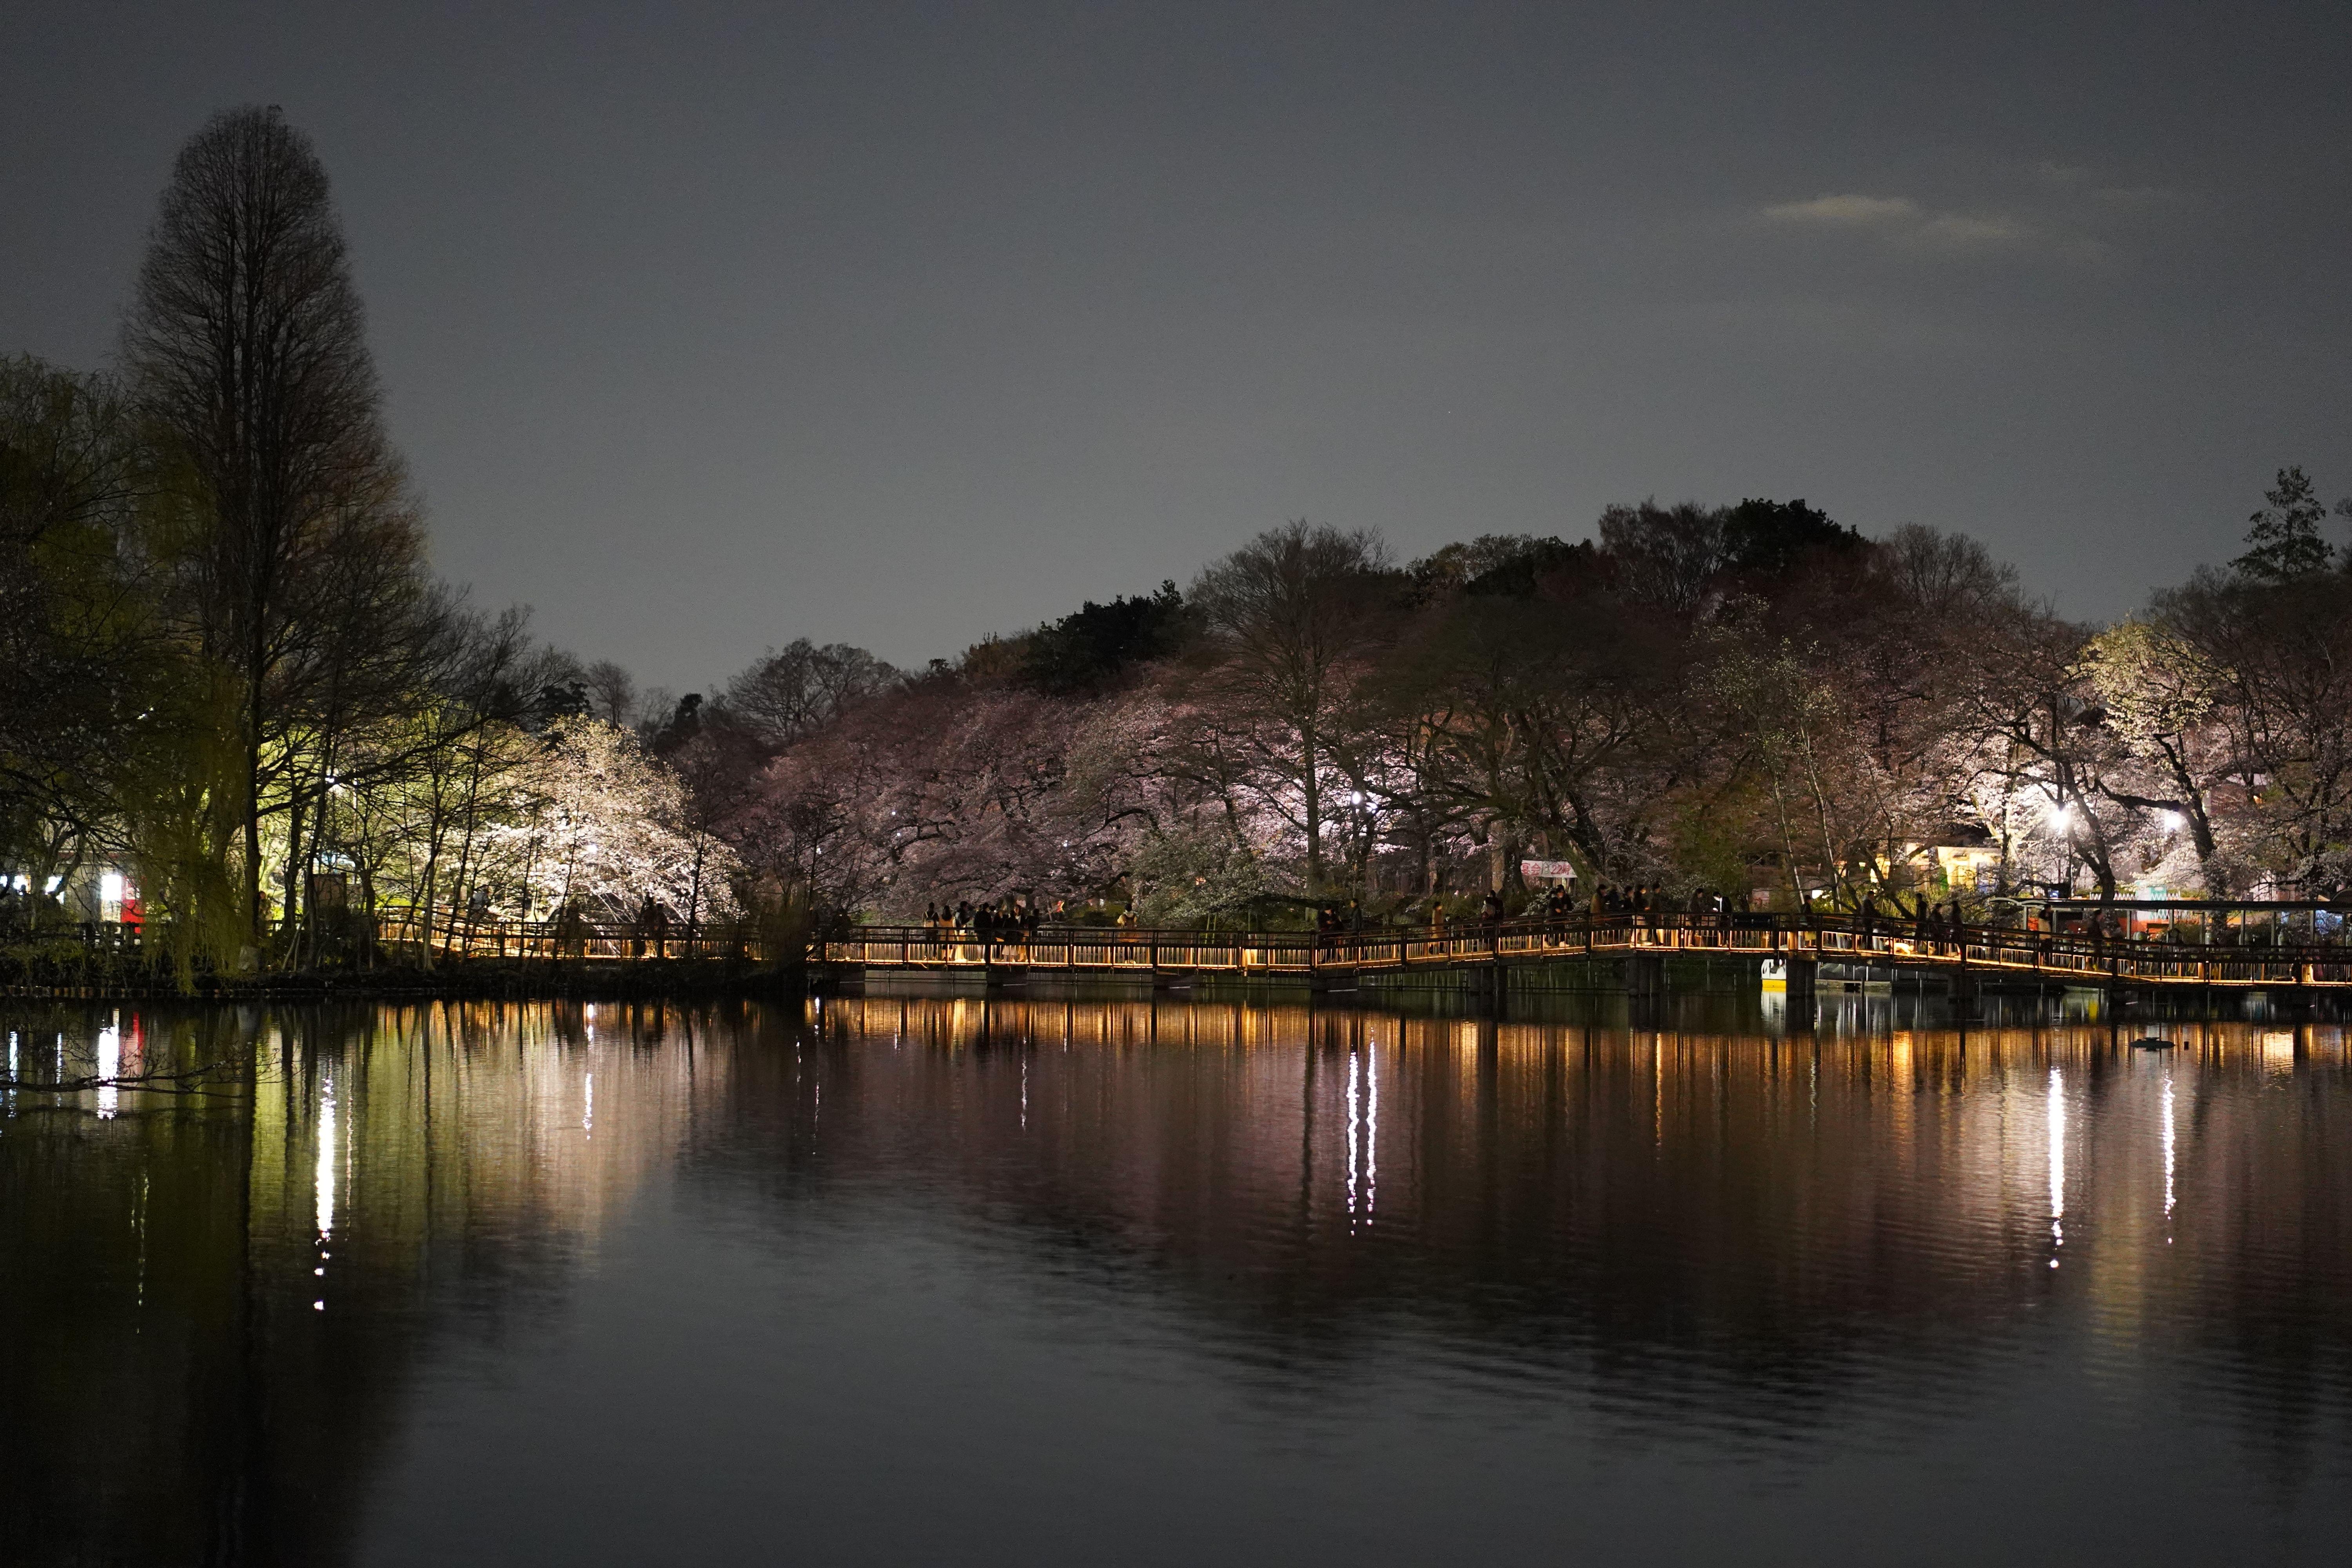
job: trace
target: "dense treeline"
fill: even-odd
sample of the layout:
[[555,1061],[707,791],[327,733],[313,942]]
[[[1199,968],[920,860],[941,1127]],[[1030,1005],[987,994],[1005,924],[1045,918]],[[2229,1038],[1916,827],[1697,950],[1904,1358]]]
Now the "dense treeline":
[[749,873],[849,908],[912,915],[935,901],[1138,908],[1151,920],[1257,919],[1344,898],[1386,911],[1495,890],[1516,901],[1526,858],[1571,863],[1581,880],[1798,906],[1898,892],[1974,899],[2047,892],[2336,896],[2352,868],[2352,633],[2342,612],[2352,562],[2332,551],[2312,482],[2289,468],[2252,520],[2246,552],[2104,629],[2064,621],[1971,539],[1912,526],[1870,541],[1801,501],[1611,508],[1590,542],[1486,536],[1399,566],[1376,537],[1297,523],[1265,534],[1178,590],[1102,604],[918,673],[893,676],[856,649],[794,647],[750,668],[665,742]]
[[1201,573],[904,672],[857,648],[798,642],[765,656],[709,697],[639,696],[626,671],[532,645],[519,614],[482,615],[430,577],[419,513],[389,441],[323,170],[274,110],[221,114],[184,149],[163,200],[113,374],[0,363],[0,859],[16,914],[103,917],[88,891],[105,867],[188,960],[303,965],[349,952],[391,911],[422,950],[452,921],[661,910],[685,921],[814,904],[888,915],[1004,900],[1170,921],[1285,919],[1349,898],[1378,914],[1495,893],[1519,900],[1526,860],[1572,864],[1580,880],[1795,906],[1903,890],[1973,899],[2054,890],[2336,896],[2352,875],[2352,638],[2342,611],[2352,561],[2329,544],[2327,509],[2300,469],[2281,471],[2239,554],[2105,628],[2063,620],[1970,539],[1912,526],[1870,540],[1801,501],[1612,507],[1588,541],[1486,535],[1401,564],[1376,536],[1298,522],[1269,531]]

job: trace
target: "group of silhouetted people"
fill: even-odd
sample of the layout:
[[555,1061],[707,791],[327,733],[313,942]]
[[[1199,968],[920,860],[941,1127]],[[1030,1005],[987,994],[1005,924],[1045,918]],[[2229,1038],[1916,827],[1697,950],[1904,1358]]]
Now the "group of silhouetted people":
[[1043,922],[1038,910],[1024,901],[1009,897],[1000,900],[984,901],[976,907],[968,899],[950,906],[940,900],[927,904],[925,924],[936,930],[966,931],[986,938],[1001,938],[1034,932]]
[[1936,942],[1965,930],[1966,923],[1960,900],[1955,897],[1949,903],[1948,914],[1945,906],[1931,901],[1920,894],[1906,910],[1899,895],[1893,898],[1891,910],[1882,909],[1875,895],[1864,897],[1858,914],[1864,935],[1873,933],[1882,921],[1893,928],[1908,923],[1916,936]]
[[1645,913],[1664,908],[1664,890],[1643,883],[1627,889],[1604,882],[1595,894],[1594,913],[1605,914]]

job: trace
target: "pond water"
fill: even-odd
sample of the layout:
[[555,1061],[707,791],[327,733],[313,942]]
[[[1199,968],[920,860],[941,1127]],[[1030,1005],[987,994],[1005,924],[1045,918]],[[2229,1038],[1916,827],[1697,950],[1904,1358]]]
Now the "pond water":
[[1505,1022],[1299,1004],[872,997],[704,1006],[477,1005],[274,1011],[57,1008],[0,1010],[12,1056],[98,1054],[121,1072],[222,1059],[233,1069],[182,1088],[11,1096],[0,1110],[0,1562],[32,1563],[2330,1563],[2352,1554],[2352,1093],[2344,1030],[2308,1023],[2171,1024],[2172,1051],[2133,1050],[2134,1029],[2057,1019],[1954,1033],[1875,1002],[1801,1031],[1719,997]]

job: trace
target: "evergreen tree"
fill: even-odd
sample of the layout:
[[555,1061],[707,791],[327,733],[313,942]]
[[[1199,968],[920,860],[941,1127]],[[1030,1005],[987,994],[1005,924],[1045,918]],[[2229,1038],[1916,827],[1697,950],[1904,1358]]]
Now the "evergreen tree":
[[2312,481],[2298,466],[2279,470],[2275,488],[2264,493],[2269,506],[2252,514],[2245,540],[2250,549],[2231,563],[2233,570],[2247,577],[2273,584],[2288,582],[2327,570],[2334,554],[2319,531],[2327,512]]

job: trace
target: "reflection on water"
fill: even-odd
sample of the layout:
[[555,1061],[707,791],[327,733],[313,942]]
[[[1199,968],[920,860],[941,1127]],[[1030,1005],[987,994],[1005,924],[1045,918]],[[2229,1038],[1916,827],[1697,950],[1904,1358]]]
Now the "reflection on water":
[[10,1051],[85,1049],[109,1076],[227,1056],[243,1069],[174,1096],[124,1084],[0,1107],[0,1324],[16,1353],[0,1418],[0,1557],[9,1562],[1279,1561],[2331,1561],[2352,1546],[2352,1076],[2334,1026],[2171,1026],[2181,1049],[2137,1052],[2104,1023],[1944,1030],[1786,1034],[1754,1018],[1523,1022],[1286,1005],[866,997],[783,1006],[467,1005],[282,1012],[26,1010],[0,1016]]

